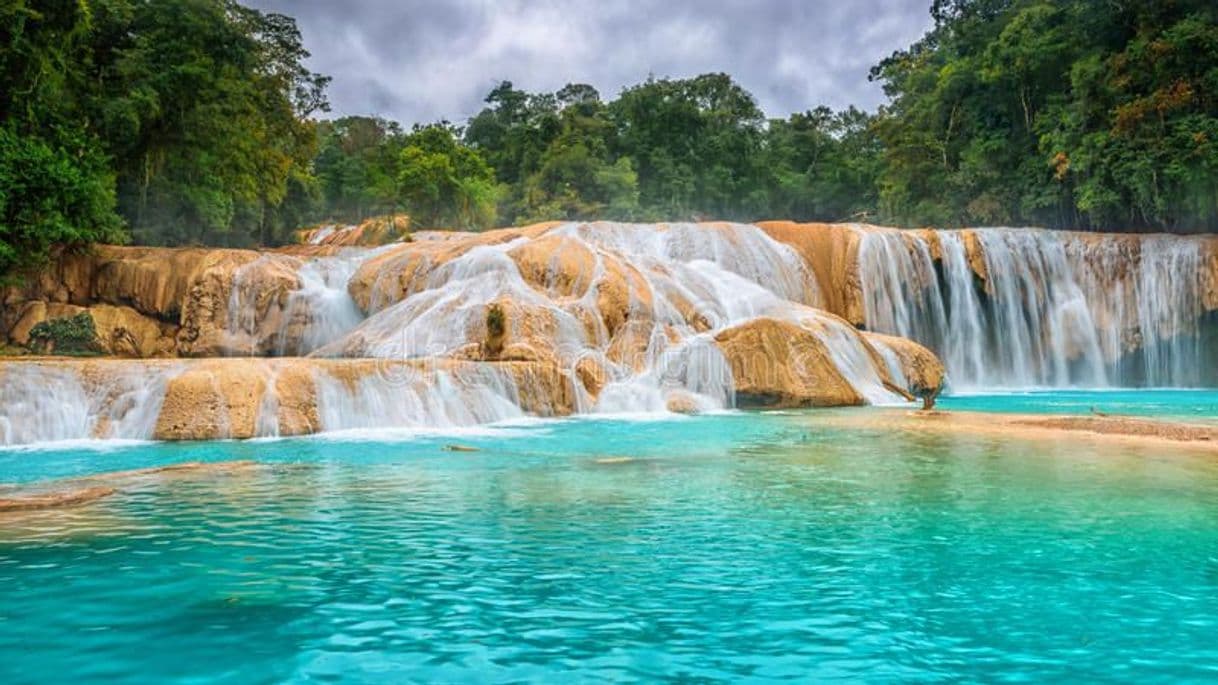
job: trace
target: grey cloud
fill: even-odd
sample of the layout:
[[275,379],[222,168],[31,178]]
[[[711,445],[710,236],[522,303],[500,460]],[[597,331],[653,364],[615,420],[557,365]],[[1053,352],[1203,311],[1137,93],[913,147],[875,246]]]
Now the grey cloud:
[[460,122],[477,112],[486,93],[501,80],[510,80],[525,91],[554,91],[569,82],[589,82],[608,97],[650,75],[684,77],[712,71],[728,72],[756,96],[767,115],[780,116],[825,104],[837,109],[852,104],[871,110],[883,100],[879,87],[867,81],[868,68],[894,50],[911,44],[929,28],[928,0],[582,0],[355,0],[247,0],[252,6],[295,16],[312,55],[310,67],[335,78],[329,92],[335,114],[378,114],[408,123],[447,119]]

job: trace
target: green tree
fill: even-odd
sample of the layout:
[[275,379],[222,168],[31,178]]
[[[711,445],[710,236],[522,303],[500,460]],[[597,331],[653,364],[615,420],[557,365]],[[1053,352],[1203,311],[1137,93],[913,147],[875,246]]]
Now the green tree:
[[77,97],[88,76],[83,68],[92,22],[85,2],[33,3],[17,0],[0,5],[0,278],[10,279],[24,269],[41,265],[55,244],[76,248],[98,241],[118,242],[124,238],[120,220],[115,213],[114,180],[98,140],[86,126]]
[[92,106],[94,118],[115,162],[120,208],[140,242],[159,243],[203,242],[228,244],[269,243],[285,238],[276,228],[275,214],[292,195],[292,182],[306,178],[308,165],[316,151],[315,126],[306,117],[325,108],[324,90],[327,80],[302,67],[306,52],[293,19],[282,15],[261,13],[227,0],[108,0],[97,5],[92,69],[97,80]]
[[836,113],[825,106],[814,110],[791,115],[788,120],[771,120],[766,137],[766,167],[772,175],[768,209],[772,216],[801,220],[866,220],[874,217],[878,201],[877,185],[882,151],[870,115],[853,108]]
[[562,125],[557,98],[551,94],[530,94],[515,88],[510,81],[504,81],[492,90],[485,99],[488,106],[470,120],[463,133],[464,142],[478,151],[495,171],[496,179],[500,185],[498,214],[503,222],[513,223],[529,212],[529,202],[525,197],[525,181],[540,169],[545,152],[554,139],[561,133]]
[[605,107],[595,89],[585,84],[570,84],[555,94],[560,107],[561,130],[548,145],[541,157],[539,168],[523,181],[520,216],[525,221],[565,219],[605,219],[628,220],[636,217],[639,212],[637,175],[630,157],[612,158],[609,147],[614,131]]
[[397,169],[404,136],[398,124],[380,118],[352,116],[319,124],[321,145],[313,167],[324,196],[320,214],[330,220],[357,222],[376,214],[394,213],[398,202]]
[[1211,142],[1218,129],[1218,6],[1205,0],[1177,0],[1161,3],[1103,3],[1092,0],[939,0],[932,7],[936,25],[921,41],[883,61],[872,71],[891,98],[876,124],[885,148],[879,200],[887,219],[901,223],[1024,223],[1123,230],[1213,230],[1218,228],[1216,152]]
[[705,216],[726,219],[748,219],[764,212],[767,205],[766,174],[762,155],[765,119],[751,95],[725,74],[706,74],[687,80],[652,79],[623,91],[619,98],[609,105],[609,115],[617,130],[615,146],[617,154],[633,159],[637,167],[641,203],[651,216],[671,218]]
[[489,227],[495,219],[496,189],[493,170],[476,150],[460,142],[458,131],[445,123],[417,127],[403,140],[398,173],[399,195],[414,225],[421,228],[483,229]]

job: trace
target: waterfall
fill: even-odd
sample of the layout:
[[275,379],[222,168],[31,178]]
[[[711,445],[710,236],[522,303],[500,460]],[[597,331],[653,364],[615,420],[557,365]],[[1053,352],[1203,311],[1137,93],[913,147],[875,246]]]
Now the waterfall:
[[943,360],[953,388],[1033,387],[1186,386],[1201,384],[1202,352],[1197,322],[1203,312],[1201,297],[1202,255],[1199,240],[1184,237],[1099,235],[1005,228],[973,229],[984,276],[971,265],[963,231],[916,232],[859,227],[858,263],[867,329],[913,338],[934,350]]
[[11,363],[0,366],[0,445],[10,445],[71,440],[102,439],[151,439],[173,366],[146,367],[118,362],[102,362],[86,371],[78,365],[66,367],[37,363],[19,364]]
[[338,225],[331,224],[321,226],[308,234],[307,239],[307,244],[316,245],[320,245],[325,244],[327,239],[341,229]]
[[452,428],[497,422],[524,416],[515,383],[510,375],[485,364],[456,370],[403,367],[407,372],[396,374],[376,374],[356,379],[342,379],[319,370],[316,376],[318,415],[325,431],[384,428]]
[[[609,412],[663,411],[674,403],[702,410],[728,408],[735,404],[731,368],[712,340],[717,332],[764,316],[786,319],[824,336],[840,371],[871,401],[891,401],[895,396],[883,387],[880,369],[848,326],[812,308],[823,300],[815,276],[796,251],[753,226],[738,224],[625,224],[601,222],[566,224],[547,231],[542,273],[527,279],[520,269],[521,251],[539,239],[522,237],[474,247],[437,265],[423,258],[402,269],[411,275],[402,293],[374,293],[371,315],[348,334],[317,350],[315,356],[405,359],[470,355],[484,337],[487,308],[502,305],[514,337],[528,339],[528,349],[512,351],[530,358],[554,359],[574,377],[577,365],[590,362],[603,370],[608,380],[590,411]],[[605,310],[603,298],[617,287],[613,274],[630,286],[623,294],[625,326],[611,333],[604,322],[616,317]]]
[[1136,285],[1136,308],[1139,329],[1143,332],[1143,374],[1150,384],[1167,386],[1198,385],[1201,353],[1198,318],[1203,311],[1201,299],[1201,252],[1198,242],[1157,236],[1141,243],[1142,262]]
[[[348,282],[358,267],[373,251],[349,248],[336,255],[311,259],[305,262],[298,272],[300,287],[290,293],[285,312],[285,324],[277,334],[276,351],[280,356],[307,354],[336,339],[357,326],[364,317],[348,292]],[[293,324],[301,330],[295,337],[291,333]]]
[[1208,364],[1201,321],[1208,311],[1212,249],[1196,238],[1073,233],[1014,228],[906,231],[864,226],[819,226],[805,236],[740,224],[574,223],[471,234],[439,234],[412,242],[305,257],[276,252],[226,258],[200,287],[198,322],[207,337],[198,349],[238,355],[306,356],[298,360],[229,360],[214,365],[152,361],[7,362],[0,366],[0,442],[11,444],[77,439],[231,435],[269,437],[298,432],[391,427],[452,428],[537,415],[720,410],[735,407],[738,396],[788,403],[894,402],[894,385],[928,384],[908,359],[922,351],[891,340],[865,338],[851,325],[919,341],[939,354],[955,389],[1200,385]]
[[910,233],[885,231],[881,232],[863,232],[858,257],[868,329],[914,339],[937,350],[945,349],[951,324],[936,274],[930,246],[921,236]]
[[[338,338],[359,324],[364,317],[348,292],[348,282],[362,262],[378,251],[369,249],[346,248],[335,254],[309,258],[301,262],[283,255],[264,255],[234,270],[229,292],[224,351],[228,356],[297,356],[307,354]],[[273,284],[267,285],[268,275],[286,267],[294,271],[295,283],[282,299],[273,297]]]

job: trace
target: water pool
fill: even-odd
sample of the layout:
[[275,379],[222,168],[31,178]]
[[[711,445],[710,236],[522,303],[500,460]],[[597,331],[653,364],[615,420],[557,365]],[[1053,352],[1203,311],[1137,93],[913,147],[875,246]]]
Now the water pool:
[[1208,422],[1218,421],[1218,389],[1112,389],[1108,390],[1049,390],[967,393],[942,396],[937,403],[937,407],[948,410],[990,411],[1040,414],[1088,414],[1093,410],[1113,415],[1150,416]]
[[[269,467],[207,478],[168,479],[63,512],[10,519],[0,530],[0,682],[247,683],[298,682],[489,682],[862,680],[867,681],[1197,681],[1218,678],[1218,466],[1211,457],[1131,446],[1109,447],[835,429],[820,422],[821,413],[725,414],[663,421],[573,420],[492,428],[453,436],[346,435],[282,441],[0,451],[3,481],[28,481],[192,460],[256,459]],[[445,451],[454,442],[480,451]]]

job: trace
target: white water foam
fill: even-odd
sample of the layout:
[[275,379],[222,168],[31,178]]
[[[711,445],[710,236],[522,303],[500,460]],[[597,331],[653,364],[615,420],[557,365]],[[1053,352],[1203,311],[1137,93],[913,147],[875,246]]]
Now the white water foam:
[[[988,282],[984,289],[969,263],[960,231],[935,231],[942,255],[937,270],[928,239],[912,231],[860,229],[859,267],[868,329],[916,339],[934,350],[943,360],[954,389],[1043,387],[1182,386],[1199,385],[1202,353],[1197,322],[1201,314],[1201,244],[1193,238],[1168,236],[1087,236],[1034,229],[976,229]],[[1133,364],[1119,361],[1136,348],[1142,351]]]

